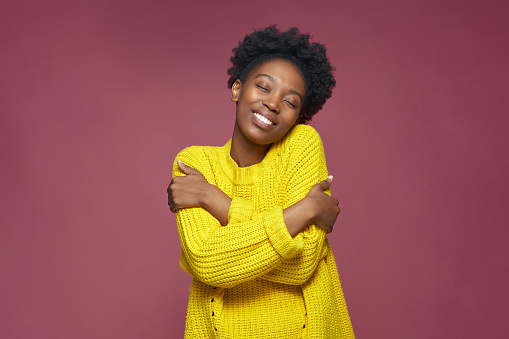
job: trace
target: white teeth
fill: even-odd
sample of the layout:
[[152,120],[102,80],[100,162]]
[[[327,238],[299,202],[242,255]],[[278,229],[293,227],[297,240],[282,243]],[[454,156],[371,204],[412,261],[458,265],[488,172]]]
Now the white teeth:
[[257,113],[254,113],[255,116],[260,120],[266,124],[270,125],[274,125],[273,124],[270,120],[263,116]]

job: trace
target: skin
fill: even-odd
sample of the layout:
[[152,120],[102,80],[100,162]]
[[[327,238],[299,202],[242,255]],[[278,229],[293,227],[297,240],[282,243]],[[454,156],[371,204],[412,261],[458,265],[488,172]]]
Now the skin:
[[[238,79],[232,86],[231,100],[236,103],[236,120],[232,138],[230,155],[240,168],[261,162],[273,142],[280,140],[297,122],[306,92],[304,79],[299,69],[291,63],[285,60],[274,59],[261,64],[252,71],[243,82]],[[168,203],[172,212],[188,207],[203,207],[224,225],[228,223],[227,218],[232,199],[214,185],[208,183],[200,172],[178,161],[179,169],[187,175],[173,178],[168,188]],[[282,211],[288,231],[292,237],[298,234],[307,226],[313,223],[323,228],[330,234],[340,211],[337,199],[324,193],[332,184],[332,175],[329,178],[313,186],[305,198]],[[270,121],[268,124],[256,117],[258,113]]]
[[[236,120],[232,138],[231,156],[240,167],[249,166],[262,161],[272,143],[281,139],[297,122],[306,90],[304,80],[298,68],[289,62],[281,60],[271,60],[260,65],[251,72],[244,82],[237,80],[232,87],[231,101],[236,102]],[[254,112],[264,116],[273,123],[268,126],[259,122]]]

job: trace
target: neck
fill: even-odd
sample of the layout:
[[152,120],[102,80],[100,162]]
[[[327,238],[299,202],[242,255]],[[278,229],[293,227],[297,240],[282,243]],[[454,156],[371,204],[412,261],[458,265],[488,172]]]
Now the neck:
[[239,167],[247,167],[261,162],[264,158],[270,148],[270,144],[266,145],[259,145],[252,142],[248,139],[245,136],[240,130],[236,122],[233,133],[230,154],[231,158],[236,162]]

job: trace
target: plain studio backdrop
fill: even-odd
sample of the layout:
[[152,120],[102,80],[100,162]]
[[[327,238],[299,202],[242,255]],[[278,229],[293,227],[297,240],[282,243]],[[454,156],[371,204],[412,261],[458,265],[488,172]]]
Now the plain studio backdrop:
[[505,1],[401,0],[375,1],[165,1],[161,0],[23,1],[3,0],[0,6],[0,335],[1,339],[183,338],[190,277],[178,267],[180,247],[174,216],[167,206],[166,188],[171,176],[171,164],[178,151],[189,145],[223,145],[232,136],[235,108],[226,85],[231,49],[251,30],[275,23],[285,30],[294,25],[328,47],[329,58],[336,68],[337,86],[332,97],[311,123],[322,135],[329,171],[335,178],[332,189],[343,211],[330,238],[356,334],[359,339],[506,338],[509,329],[508,266],[509,141],[508,136],[508,6]]

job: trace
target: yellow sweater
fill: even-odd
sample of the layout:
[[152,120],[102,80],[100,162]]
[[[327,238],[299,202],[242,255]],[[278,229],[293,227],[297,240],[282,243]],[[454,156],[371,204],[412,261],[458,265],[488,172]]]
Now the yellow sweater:
[[[203,208],[186,208],[177,212],[177,222],[182,248],[180,266],[193,277],[188,306],[185,338],[226,338],[230,339],[255,338],[354,338],[333,255],[324,230],[312,224],[294,238],[289,235],[283,219],[283,209],[304,198],[313,185],[325,179],[328,174],[321,140],[318,134],[311,126],[297,124],[283,139],[273,144],[262,162],[248,167],[239,168],[230,156],[231,139],[224,147],[192,146],[181,151],[176,158],[201,172],[208,182],[215,185],[233,199],[228,215],[228,225],[224,226]],[[175,161],[173,167],[173,176],[184,175],[179,169]]]

